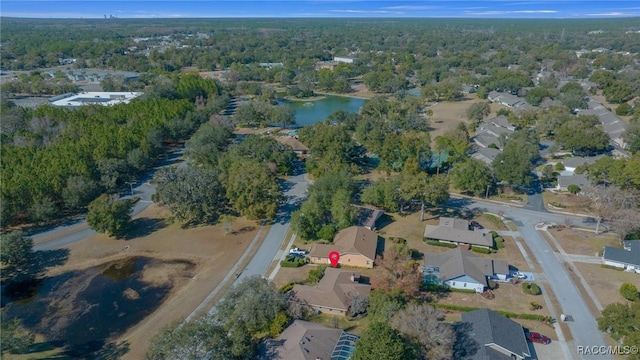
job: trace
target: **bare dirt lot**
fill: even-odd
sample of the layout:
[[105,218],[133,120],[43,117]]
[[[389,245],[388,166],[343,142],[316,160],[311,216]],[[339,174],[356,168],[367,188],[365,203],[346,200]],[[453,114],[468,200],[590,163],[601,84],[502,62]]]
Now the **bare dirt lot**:
[[602,252],[604,246],[617,246],[621,243],[616,236],[611,234],[600,234],[596,235],[594,232],[563,228],[549,228],[550,232],[558,242],[565,252],[569,254],[576,254],[594,256]]
[[[49,296],[62,299],[85,294],[88,287],[94,280],[79,281],[82,277],[76,274],[102,274],[111,272],[119,276],[123,269],[133,266],[136,270],[135,278],[139,287],[131,286],[118,290],[120,298],[143,303],[140,308],[145,309],[144,303],[154,304],[149,312],[140,314],[136,311],[115,313],[125,324],[103,338],[104,343],[129,344],[124,359],[143,359],[151,338],[164,326],[183,319],[196,308],[219,283],[241,256],[256,235],[259,227],[255,222],[240,218],[234,220],[232,232],[225,234],[220,225],[182,229],[179,224],[168,224],[168,211],[153,205],[132,221],[137,235],[128,240],[117,240],[100,234],[69,246],[69,255],[65,264],[50,269],[46,279],[59,279],[60,286],[51,288]],[[105,295],[93,299],[95,306],[106,308],[119,305],[115,302],[101,303]],[[66,289],[67,295],[55,294],[56,289]],[[70,332],[74,329],[61,329],[61,332]],[[154,289],[163,291],[150,291]]]

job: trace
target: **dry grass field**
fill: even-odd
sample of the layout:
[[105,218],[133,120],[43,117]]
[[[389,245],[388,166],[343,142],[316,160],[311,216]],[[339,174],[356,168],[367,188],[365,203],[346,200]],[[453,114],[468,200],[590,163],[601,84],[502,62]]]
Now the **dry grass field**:
[[626,303],[627,301],[621,296],[619,291],[623,282],[628,282],[640,287],[640,275],[632,273],[603,268],[598,264],[590,264],[573,262],[583,276],[590,287],[596,295],[601,304],[605,307],[610,304],[618,302]]
[[566,253],[570,254],[574,254],[594,256],[602,252],[604,246],[617,246],[621,243],[615,235],[605,233],[596,235],[594,232],[563,228],[552,228],[548,230],[555,238]]
[[[51,278],[68,274],[73,271],[81,273],[86,270],[101,269],[106,263],[123,262],[137,258],[150,259],[149,265],[145,265],[141,270],[140,279],[144,284],[168,286],[168,291],[155,310],[123,332],[117,334],[106,340],[114,343],[127,344],[129,348],[123,359],[143,359],[151,338],[164,326],[187,317],[221,281],[247,248],[257,233],[260,226],[253,221],[239,218],[234,221],[232,231],[226,235],[220,225],[212,226],[202,226],[184,229],[178,224],[168,224],[168,210],[153,205],[133,219],[134,233],[126,240],[117,240],[100,234],[68,246],[69,254],[66,264],[49,269],[47,276]],[[35,353],[25,357],[14,357],[18,359],[50,357],[51,350],[41,354]],[[83,290],[71,288],[72,295]],[[135,297],[135,292],[129,291],[128,295]],[[189,264],[187,269],[179,264]]]

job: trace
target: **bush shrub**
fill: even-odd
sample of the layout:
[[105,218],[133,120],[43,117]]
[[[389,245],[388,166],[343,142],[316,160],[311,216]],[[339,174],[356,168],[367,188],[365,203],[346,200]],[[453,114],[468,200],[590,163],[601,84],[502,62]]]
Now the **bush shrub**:
[[493,230],[492,230],[488,232],[490,233],[488,234],[491,234],[494,239],[498,237],[499,236],[497,232]]
[[528,282],[524,282],[522,285],[523,290],[526,294],[533,295],[539,295],[541,294],[541,290],[539,286],[534,283]]
[[433,240],[425,239],[425,242],[430,245],[445,247],[450,248],[455,248],[458,246],[455,244],[442,242]]
[[466,293],[476,293],[475,290],[471,289],[463,289],[453,288],[449,288],[449,291],[453,292]]
[[305,259],[296,257],[287,256],[286,259],[281,261],[280,263],[281,267],[299,267],[305,265],[306,261]]
[[388,240],[396,244],[406,244],[407,240],[403,238],[399,237],[389,237]]
[[562,203],[555,201],[551,201],[553,202],[549,202],[549,206],[550,205],[554,207],[560,208],[564,208],[565,207]]
[[499,249],[505,248],[504,247],[504,239],[501,237],[499,236],[494,239],[496,244],[496,248]]
[[322,278],[327,267],[326,265],[321,265],[314,269],[310,271],[309,270],[308,278],[308,282],[312,284],[315,284],[319,282]]
[[517,317],[520,319],[528,320],[545,321],[546,317],[547,316],[536,314],[519,314]]
[[603,268],[614,270],[621,271],[622,271],[625,269],[609,265],[603,264],[599,265]]
[[565,169],[565,167],[561,162],[557,162],[555,166],[555,170],[560,171],[566,170]]
[[570,184],[567,188],[568,191],[573,194],[576,194],[581,191],[580,187],[574,184]]
[[630,301],[635,301],[639,299],[638,288],[633,284],[625,282],[621,286],[620,290],[620,294],[626,299]]
[[292,282],[291,282],[281,287],[279,291],[282,293],[286,293],[292,289],[293,288],[295,284]]
[[482,247],[472,246],[472,251],[478,253],[486,254],[490,254],[491,252],[491,250],[487,248]]

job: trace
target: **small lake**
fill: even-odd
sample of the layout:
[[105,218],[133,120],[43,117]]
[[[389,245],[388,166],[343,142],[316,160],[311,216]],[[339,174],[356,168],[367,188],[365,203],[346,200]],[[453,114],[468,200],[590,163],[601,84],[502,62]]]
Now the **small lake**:
[[338,110],[342,110],[350,112],[358,113],[360,109],[365,103],[367,99],[363,99],[348,97],[327,95],[325,98],[314,101],[283,101],[282,103],[289,104],[295,111],[296,124],[302,126],[311,125],[324,120],[331,114]]

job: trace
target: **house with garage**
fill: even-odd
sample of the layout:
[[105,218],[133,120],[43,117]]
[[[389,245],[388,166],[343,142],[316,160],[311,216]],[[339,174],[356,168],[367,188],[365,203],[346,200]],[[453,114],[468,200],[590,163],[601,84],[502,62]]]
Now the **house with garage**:
[[384,211],[380,209],[375,208],[366,206],[355,206],[356,210],[356,215],[354,221],[358,226],[364,227],[369,230],[375,231],[378,220],[384,215]]
[[491,234],[482,230],[469,230],[469,224],[467,220],[445,217],[439,217],[439,225],[425,225],[424,238],[428,240],[436,241],[454,244],[465,247],[468,249],[472,246],[487,248],[494,248],[495,244]]
[[277,339],[266,339],[260,346],[259,352],[261,360],[316,360],[320,359],[333,360],[348,360],[352,355],[355,349],[356,343],[359,340],[359,336],[344,331],[340,329],[334,328],[311,322],[300,320],[296,320],[283,331]]
[[604,247],[603,256],[603,263],[606,265],[622,269],[626,271],[633,272],[640,274],[640,240],[632,240],[628,241],[624,241],[623,248],[619,248],[607,246]]
[[591,184],[588,178],[583,174],[576,174],[574,175],[565,175],[567,176],[562,175],[557,178],[556,190],[567,191],[570,185],[575,185],[582,189]]
[[456,248],[445,252],[439,253],[426,253],[424,256],[424,264],[422,268],[423,279],[423,283],[430,284],[438,284],[445,285],[451,288],[460,289],[473,290],[478,293],[484,292],[489,286],[488,280],[499,280],[506,281],[510,273],[509,266],[506,261],[494,259],[478,257],[466,250],[460,248]]
[[297,302],[308,306],[317,312],[345,316],[351,311],[351,302],[354,297],[361,297],[368,298],[372,287],[369,284],[361,283],[361,278],[359,273],[351,270],[341,269],[330,267],[326,269],[323,277],[319,282],[317,286],[312,286],[296,284],[291,291],[289,301]]
[[361,226],[352,226],[338,232],[334,237],[333,244],[317,244],[313,246],[309,254],[310,262],[317,264],[330,264],[329,255],[330,252],[337,251],[340,255],[339,264],[344,266],[368,268],[373,268],[378,246],[378,234],[373,231]]
[[530,359],[531,355],[525,333],[524,328],[519,324],[489,309],[480,309],[470,312],[466,312],[462,314],[460,327],[467,330],[465,335],[469,341],[466,360],[519,360]]

